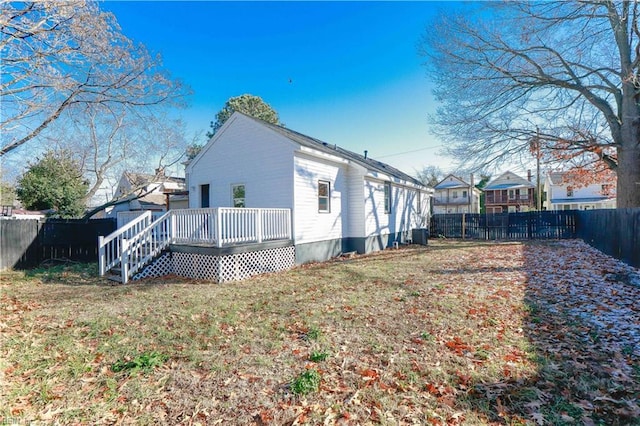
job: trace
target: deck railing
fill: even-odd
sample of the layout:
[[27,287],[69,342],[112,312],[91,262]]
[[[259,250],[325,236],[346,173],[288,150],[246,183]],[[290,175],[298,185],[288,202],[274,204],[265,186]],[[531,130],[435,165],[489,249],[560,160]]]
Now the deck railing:
[[117,212],[117,227],[120,228],[124,226],[128,223],[140,216],[144,214],[151,213],[152,222],[166,213],[161,211],[137,210],[132,211],[121,211]]
[[259,243],[267,241],[292,239],[291,218],[291,209],[211,208],[204,209],[182,209],[172,210],[151,223],[151,212],[145,213],[108,236],[99,239],[100,274],[103,275],[112,268],[119,267],[123,284],[170,244],[201,245],[220,247],[238,244]]
[[119,264],[123,250],[123,241],[132,239],[150,225],[152,216],[151,211],[146,211],[112,233],[105,237],[100,236],[98,244],[99,252],[99,272],[101,276],[111,269]]

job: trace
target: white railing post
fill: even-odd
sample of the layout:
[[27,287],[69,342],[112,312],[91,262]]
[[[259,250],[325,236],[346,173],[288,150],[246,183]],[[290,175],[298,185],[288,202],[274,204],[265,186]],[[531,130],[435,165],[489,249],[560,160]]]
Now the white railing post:
[[169,233],[168,237],[170,243],[174,243],[176,239],[176,218],[175,211],[171,211],[170,214]]
[[126,284],[128,280],[129,260],[129,256],[128,252],[129,246],[127,238],[123,238],[122,241],[121,264],[121,278],[122,284]]
[[263,240],[263,222],[262,218],[264,209],[258,209],[256,212],[256,223],[255,225],[256,229],[256,233],[257,243],[261,243]]
[[221,247],[222,247],[223,240],[222,233],[222,211],[220,208],[216,208],[218,209],[215,209],[215,229],[214,234],[216,242],[216,247],[220,248]]
[[106,272],[106,262],[104,242],[104,236],[99,236],[98,238],[99,254],[99,276],[104,276]]

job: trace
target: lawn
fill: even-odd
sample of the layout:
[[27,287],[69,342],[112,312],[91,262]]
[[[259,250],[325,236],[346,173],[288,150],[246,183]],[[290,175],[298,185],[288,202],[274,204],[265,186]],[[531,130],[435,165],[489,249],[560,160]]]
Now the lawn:
[[[598,257],[581,242],[499,243],[431,241],[428,247],[410,247],[301,267],[223,285],[170,277],[114,286],[95,276],[96,265],[72,265],[22,272],[5,272],[0,275],[0,422],[80,424],[335,424],[346,425],[377,424],[475,425],[490,424],[578,424],[595,425],[638,424],[640,385],[639,349],[633,324],[640,324],[637,303],[640,289],[625,281],[630,271],[605,256]],[[627,319],[631,328],[614,329],[584,313],[608,313],[606,306]],[[573,294],[576,282],[583,286],[582,295],[605,282],[613,294],[602,295],[607,305],[594,303],[601,291],[587,297]],[[618,301],[636,298],[625,315]]]

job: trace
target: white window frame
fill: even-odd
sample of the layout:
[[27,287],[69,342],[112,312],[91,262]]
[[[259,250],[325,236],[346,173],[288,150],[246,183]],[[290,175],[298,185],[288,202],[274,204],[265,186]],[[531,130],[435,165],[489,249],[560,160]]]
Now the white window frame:
[[[231,184],[231,199],[232,207],[237,208],[246,208],[246,188],[245,184],[241,183]],[[236,197],[236,188],[242,188],[243,193],[243,197]]]
[[384,182],[384,213],[386,214],[390,214],[391,212],[392,205],[391,204],[392,196],[391,183],[389,182]]
[[[331,213],[331,185],[330,181],[326,180],[318,180],[318,190],[317,194],[318,198],[318,213]],[[321,195],[321,187],[326,185],[326,195]],[[322,200],[326,200],[326,208],[322,207]]]

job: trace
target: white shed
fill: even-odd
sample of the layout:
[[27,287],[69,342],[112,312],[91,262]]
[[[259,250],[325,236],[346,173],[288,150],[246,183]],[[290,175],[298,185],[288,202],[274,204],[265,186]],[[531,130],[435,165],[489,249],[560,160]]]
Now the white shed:
[[292,210],[293,239],[297,263],[326,260],[345,252],[365,253],[386,248],[397,242],[402,243],[410,241],[413,229],[426,228],[430,210],[430,200],[433,190],[423,185],[416,179],[384,163],[282,127],[235,112],[187,166],[186,173],[190,208],[224,207],[271,208],[287,208]]

